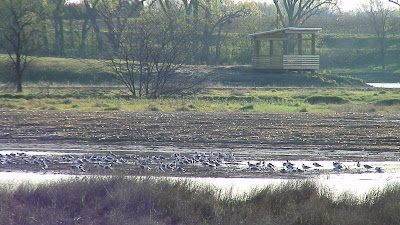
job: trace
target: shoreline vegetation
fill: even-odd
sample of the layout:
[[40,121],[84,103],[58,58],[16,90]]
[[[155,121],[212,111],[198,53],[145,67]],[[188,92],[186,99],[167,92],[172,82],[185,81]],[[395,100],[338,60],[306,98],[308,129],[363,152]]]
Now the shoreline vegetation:
[[121,86],[62,85],[58,84],[48,85],[42,83],[28,86],[23,93],[4,92],[0,93],[0,108],[9,109],[32,110],[63,110],[86,111],[127,111],[148,112],[152,111],[167,112],[223,112],[284,113],[304,112],[315,113],[380,113],[389,114],[398,113],[400,109],[400,91],[396,89],[383,89],[367,87],[315,88],[277,87],[258,87],[260,88],[216,86],[203,89],[200,93],[184,96],[164,96],[157,99],[134,98]]
[[187,180],[176,180],[158,179],[146,177],[98,177],[73,178],[34,185],[27,183],[13,187],[5,185],[1,185],[0,219],[3,224],[148,224],[328,224],[397,224],[400,219],[398,212],[400,205],[400,184],[388,184],[385,188],[372,190],[360,198],[347,193],[335,196],[326,188],[311,180],[291,181],[276,185],[270,185],[262,189],[253,191],[241,196],[234,196],[229,191],[225,192],[210,185],[199,185]]

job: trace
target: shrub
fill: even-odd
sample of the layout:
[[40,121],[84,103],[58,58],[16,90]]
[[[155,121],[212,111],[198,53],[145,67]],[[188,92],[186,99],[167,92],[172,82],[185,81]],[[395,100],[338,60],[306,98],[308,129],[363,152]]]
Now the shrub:
[[398,105],[400,104],[400,99],[387,99],[385,100],[381,100],[376,102],[375,105],[385,106],[389,106]]
[[311,104],[319,104],[323,103],[328,104],[343,104],[347,102],[347,101],[340,97],[336,96],[310,96],[305,99],[305,101]]
[[247,105],[242,107],[239,109],[242,111],[247,111],[254,110],[254,105]]

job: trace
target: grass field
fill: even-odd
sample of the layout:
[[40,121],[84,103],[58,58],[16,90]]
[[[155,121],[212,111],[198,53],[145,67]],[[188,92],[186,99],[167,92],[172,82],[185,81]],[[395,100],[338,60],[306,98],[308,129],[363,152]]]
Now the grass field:
[[384,90],[369,88],[251,88],[208,88],[199,94],[187,96],[168,96],[158,99],[143,99],[133,98],[121,87],[83,86],[61,88],[53,87],[31,87],[21,94],[11,93],[0,93],[0,108],[44,110],[76,110],[95,111],[112,110],[135,111],[161,111],[165,112],[182,111],[209,112],[251,112],[274,113],[303,112],[319,113],[328,112],[387,113],[398,113],[400,109],[400,90]]
[[334,198],[330,191],[309,180],[292,182],[267,187],[242,196],[233,196],[211,186],[200,186],[192,182],[182,180],[174,181],[150,178],[92,177],[57,181],[37,185],[23,184],[13,189],[6,185],[0,187],[0,219],[3,224],[150,224],[301,224],[397,224],[400,219],[398,212],[400,201],[400,185],[388,186],[384,189],[371,191],[362,198],[357,198],[349,194],[344,194]]

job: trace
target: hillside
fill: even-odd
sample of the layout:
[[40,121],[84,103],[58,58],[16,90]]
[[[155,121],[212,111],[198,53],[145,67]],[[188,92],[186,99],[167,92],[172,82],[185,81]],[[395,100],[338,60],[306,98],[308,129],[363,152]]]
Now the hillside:
[[[323,86],[327,87],[342,86],[358,86],[363,85],[363,80],[347,76],[340,76],[332,74],[313,74],[307,73],[303,74],[293,73],[281,74],[255,70],[248,65],[230,66],[209,66],[193,65],[191,66],[185,66],[178,72],[185,73],[194,73],[206,76],[211,85],[248,86],[297,86],[301,87],[312,86]],[[112,79],[110,68],[105,67],[101,61],[66,58],[42,57],[40,58],[34,58],[26,72],[24,78],[24,82],[36,83],[41,82],[72,84],[114,84],[118,82]],[[6,65],[6,57],[0,57],[0,81],[5,82],[10,79],[10,73]]]

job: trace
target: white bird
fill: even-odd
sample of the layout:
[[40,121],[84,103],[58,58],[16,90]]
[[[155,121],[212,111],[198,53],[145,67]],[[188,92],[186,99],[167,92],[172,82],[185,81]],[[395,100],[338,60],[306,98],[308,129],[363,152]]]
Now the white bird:
[[151,168],[147,165],[142,165],[144,164],[140,165],[141,169],[146,170],[144,169],[150,170]]
[[181,167],[177,167],[176,170],[178,172],[184,173],[186,171]]
[[112,168],[111,165],[105,165],[104,164],[103,169],[108,170],[110,170]]
[[287,161],[283,163],[283,167],[284,166],[288,168],[293,168],[294,164],[290,162],[287,160],[285,160]]
[[256,167],[257,166],[253,166],[249,168],[253,171],[260,171],[260,168]]
[[287,173],[287,169],[286,171],[283,167],[283,169],[280,169],[279,172],[283,173]]
[[316,167],[322,167],[322,165],[318,164],[320,163],[315,162],[312,164]]
[[79,165],[78,168],[81,172],[86,172],[82,165]]
[[333,162],[334,170],[339,170],[343,168],[344,167],[340,164],[342,163],[337,162]]
[[366,168],[368,170],[374,167],[371,166],[366,164],[365,163],[364,168]]
[[383,172],[381,167],[375,167],[375,171],[378,173],[382,173]]
[[256,167],[256,164],[255,164],[248,162],[247,163],[250,168],[252,167]]
[[228,160],[231,161],[235,161],[235,157],[233,153],[231,152],[228,156]]
[[305,170],[312,168],[304,164],[302,164],[302,168]]

